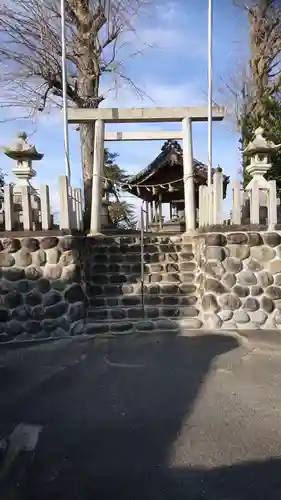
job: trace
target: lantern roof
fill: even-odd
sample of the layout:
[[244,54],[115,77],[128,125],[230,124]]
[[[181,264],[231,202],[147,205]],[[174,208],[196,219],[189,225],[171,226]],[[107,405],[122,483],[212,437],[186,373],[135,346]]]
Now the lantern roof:
[[281,148],[281,144],[276,145],[273,141],[267,140],[264,135],[264,130],[261,126],[255,130],[254,135],[255,136],[253,140],[248,143],[247,147],[243,150],[244,155],[250,156],[254,156],[255,154],[262,153],[270,154],[280,149]]
[[44,155],[38,152],[37,151],[35,145],[28,144],[27,135],[24,131],[17,134],[17,140],[10,146],[4,149],[4,153],[10,158],[16,160],[33,160],[37,161],[42,159]]

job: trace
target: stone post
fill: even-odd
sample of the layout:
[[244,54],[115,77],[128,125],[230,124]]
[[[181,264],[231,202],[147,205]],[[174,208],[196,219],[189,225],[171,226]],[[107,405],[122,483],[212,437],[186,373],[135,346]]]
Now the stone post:
[[81,188],[75,188],[74,191],[77,202],[76,207],[77,207],[77,211],[76,215],[77,219],[77,228],[78,230],[82,230],[83,228],[83,210],[82,193]]
[[213,223],[216,224],[221,224],[222,222],[222,213],[223,191],[223,173],[220,171],[215,171],[213,177]]
[[71,229],[77,229],[76,222],[76,201],[74,192],[74,188],[72,188],[69,184],[69,202],[70,220],[70,225]]
[[40,186],[40,190],[41,212],[41,222],[42,230],[46,230],[51,229],[51,220],[50,207],[49,186],[45,184]]
[[258,180],[254,178],[251,182],[250,203],[250,220],[251,224],[259,224],[260,220],[260,216],[259,191],[260,193],[259,186],[259,180]]
[[5,230],[10,232],[13,228],[13,198],[12,185],[8,184],[4,186],[4,202],[5,222]]
[[213,225],[214,223],[214,186],[215,185],[211,184],[206,187],[207,197],[207,225]]
[[186,118],[182,121],[183,135],[183,173],[184,189],[185,209],[185,213],[186,231],[194,230],[196,226],[195,215],[195,199],[194,192],[193,169],[193,155],[192,132],[192,122],[191,118]]
[[232,221],[231,219],[232,224],[239,225],[241,224],[241,200],[240,185],[240,181],[235,179],[232,183]]
[[199,227],[202,227],[204,224],[204,186],[200,184],[199,189]]
[[101,217],[102,195],[102,178],[104,166],[104,122],[101,120],[96,120],[95,125],[94,153],[94,158],[92,188],[91,215],[90,235],[100,233],[101,229]]
[[60,229],[68,230],[71,229],[71,215],[69,195],[69,189],[68,178],[65,176],[60,176],[59,179],[60,206]]
[[277,201],[276,186],[276,182],[275,180],[272,180],[268,181],[268,229],[270,230],[274,230],[277,223]]
[[31,230],[32,228],[31,204],[29,188],[28,186],[23,185],[22,187],[21,185],[22,197],[22,211],[23,229],[26,230]]

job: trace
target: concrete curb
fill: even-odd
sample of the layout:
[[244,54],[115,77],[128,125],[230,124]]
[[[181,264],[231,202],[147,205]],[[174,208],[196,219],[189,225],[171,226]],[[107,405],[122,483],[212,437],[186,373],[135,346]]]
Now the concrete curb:
[[258,342],[259,344],[279,346],[281,347],[281,330],[270,330],[260,329],[250,330],[246,329],[244,330],[240,329],[234,330],[217,330],[202,330],[198,331],[192,330],[185,332],[181,333],[180,336],[193,336],[195,331],[197,337],[204,335],[224,335],[228,337],[230,336],[235,338],[243,343],[248,342]]
[[85,341],[87,340],[100,338],[101,339],[129,336],[133,336],[135,334],[124,332],[126,333],[104,334],[91,334],[84,335],[84,334],[66,337],[65,336],[61,337],[51,337],[40,339],[21,340],[21,341],[14,340],[0,343],[0,352],[2,348],[10,349],[14,349],[27,347],[31,347],[35,346],[63,340],[69,342]]
[[50,337],[42,339],[37,339],[23,340],[19,341],[15,340],[0,343],[0,351],[6,349],[12,350],[13,349],[33,347],[35,346],[63,340],[67,342],[80,342],[97,339],[111,339],[121,337],[151,337],[160,336],[167,337],[167,333],[169,333],[169,337],[186,337],[219,335],[229,337],[229,336],[237,338],[239,340],[246,340],[252,342],[256,341],[260,343],[268,344],[281,345],[281,332],[278,330],[266,330],[262,329],[250,330],[202,330],[190,329],[179,333],[175,331],[166,332],[158,330],[153,332],[146,333],[142,332],[134,333],[130,332],[102,334],[84,334],[65,337]]

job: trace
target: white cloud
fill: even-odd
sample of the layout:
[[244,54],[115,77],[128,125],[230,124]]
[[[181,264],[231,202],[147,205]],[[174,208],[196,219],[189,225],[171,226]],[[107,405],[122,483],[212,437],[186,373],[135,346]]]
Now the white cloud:
[[174,51],[174,56],[183,55],[194,57],[207,58],[207,49],[205,41],[198,29],[198,25],[195,29],[193,22],[193,17],[188,2],[170,1],[165,1],[164,5],[162,0],[151,5],[149,15],[138,24],[137,29],[137,37],[144,43],[155,48],[155,57],[157,57],[157,49],[164,50],[168,57],[170,51]]

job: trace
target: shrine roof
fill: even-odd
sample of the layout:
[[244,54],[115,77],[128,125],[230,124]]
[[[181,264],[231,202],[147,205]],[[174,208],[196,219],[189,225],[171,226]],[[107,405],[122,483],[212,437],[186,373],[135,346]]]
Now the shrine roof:
[[[128,181],[129,185],[144,184],[155,174],[163,167],[172,166],[176,164],[181,166],[183,162],[183,153],[182,149],[180,145],[177,141],[173,141],[169,140],[164,143],[158,156],[146,167],[138,173],[130,178]],[[207,181],[207,166],[203,163],[194,158],[193,159],[193,165],[195,176],[202,179],[202,184],[205,184]]]

